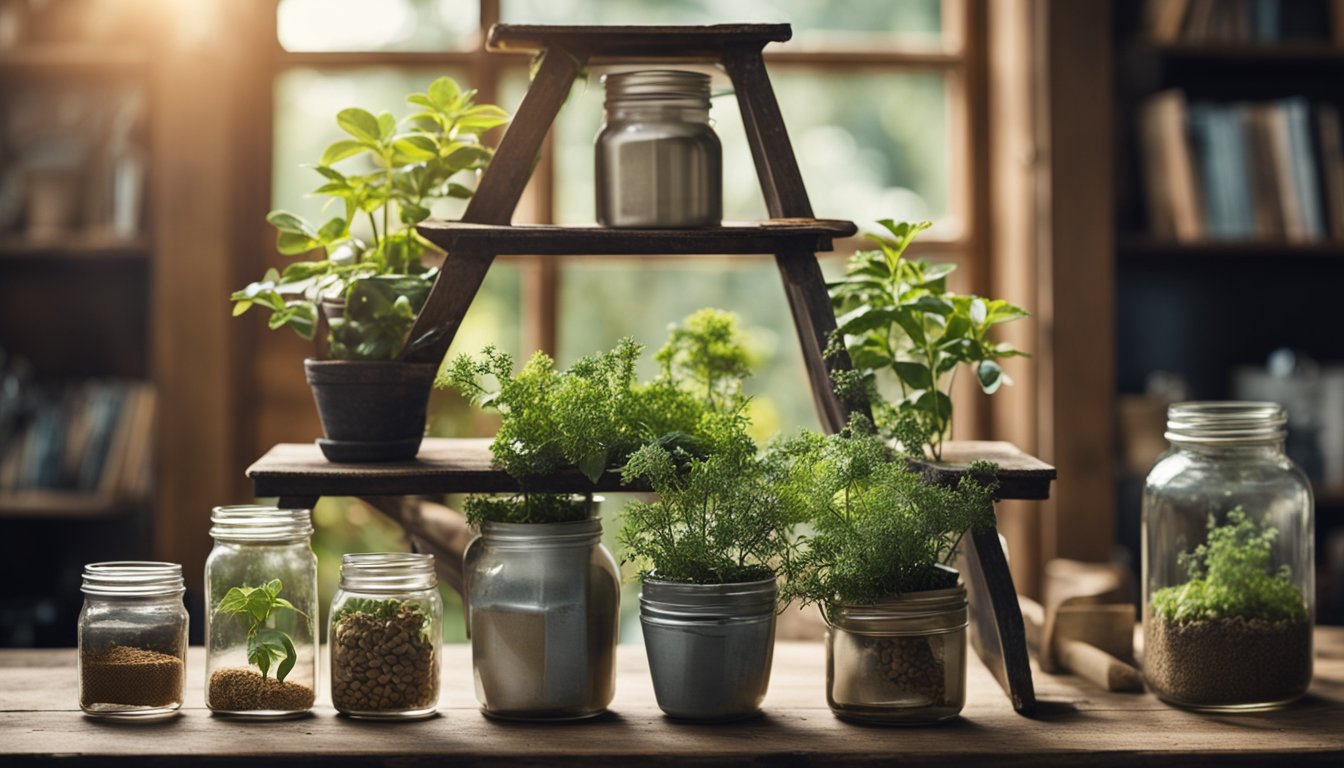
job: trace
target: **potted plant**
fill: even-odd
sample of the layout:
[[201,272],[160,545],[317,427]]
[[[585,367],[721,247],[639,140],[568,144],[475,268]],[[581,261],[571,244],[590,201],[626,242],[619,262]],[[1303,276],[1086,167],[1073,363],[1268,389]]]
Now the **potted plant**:
[[1145,637],[1143,666],[1146,682],[1153,692],[1166,701],[1189,708],[1222,711],[1271,708],[1295,699],[1305,692],[1312,677],[1312,627],[1306,598],[1286,566],[1271,568],[1278,529],[1267,522],[1255,523],[1239,505],[1228,512],[1222,523],[1209,516],[1207,540],[1177,559],[1189,580],[1152,592],[1144,622]]
[[654,502],[633,502],[624,509],[621,538],[626,560],[639,566],[641,626],[659,708],[671,717],[695,720],[734,720],[758,714],[769,684],[778,600],[777,578],[788,562],[792,521],[775,487],[776,478],[746,431],[741,382],[748,373],[748,356],[731,314],[702,309],[671,330],[668,341],[655,357],[663,367],[659,381],[699,397],[703,409],[696,431],[695,452],[664,442],[648,443],[629,458],[622,473],[626,483],[645,478],[658,497]]
[[[472,191],[459,180],[487,166],[492,151],[481,143],[481,134],[508,121],[507,115],[495,105],[474,105],[474,91],[464,91],[446,76],[406,100],[419,110],[403,120],[353,107],[339,112],[336,122],[348,136],[327,146],[314,170],[325,180],[313,193],[340,203],[342,212],[318,226],[284,210],[274,210],[266,218],[278,231],[277,248],[283,255],[300,256],[320,249],[322,258],[293,262],[281,272],[274,270],[231,296],[236,316],[255,306],[268,310],[270,328],[289,327],[306,339],[319,338],[319,356],[304,361],[326,436],[318,442],[327,458],[334,461],[382,461],[414,458],[423,437],[427,399],[438,365],[402,362],[405,351],[432,340],[436,333],[409,340],[409,333],[439,274],[421,259],[433,247],[416,233],[414,226],[430,216],[432,205],[446,198],[468,198]],[[335,167],[358,159],[368,164],[355,172]]]
[[813,532],[799,538],[784,595],[820,606],[827,625],[827,701],[833,712],[843,719],[879,723],[925,723],[954,718],[964,706],[967,609],[965,589],[951,565],[961,537],[969,528],[993,527],[993,466],[976,462],[955,489],[928,484],[899,460],[861,415],[839,434],[825,437],[807,432],[771,448],[784,467],[781,495],[809,521]]
[[[953,293],[947,289],[947,279],[956,266],[903,258],[905,250],[931,223],[901,223],[885,220],[878,222],[891,236],[869,236],[879,250],[857,251],[849,262],[843,279],[829,285],[838,325],[828,351],[832,354],[841,349],[847,350],[854,369],[837,375],[836,392],[847,402],[871,404],[878,429],[916,456],[941,461],[943,439],[951,433],[953,414],[951,392],[959,369],[971,367],[982,390],[991,395],[1009,380],[998,360],[1025,354],[1007,343],[996,343],[988,336],[995,325],[1028,316],[1025,311],[1002,300]],[[892,378],[896,387],[892,398],[878,390],[881,384],[889,391]]]

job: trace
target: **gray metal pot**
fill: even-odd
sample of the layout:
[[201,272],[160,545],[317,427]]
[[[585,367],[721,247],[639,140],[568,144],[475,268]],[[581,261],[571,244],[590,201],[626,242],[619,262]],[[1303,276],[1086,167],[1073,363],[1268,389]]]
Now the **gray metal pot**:
[[696,720],[730,720],[750,717],[758,713],[767,690],[773,657],[777,587],[774,578],[752,582],[712,585],[676,583],[649,579],[644,581],[640,602],[644,639],[658,705],[669,717]]

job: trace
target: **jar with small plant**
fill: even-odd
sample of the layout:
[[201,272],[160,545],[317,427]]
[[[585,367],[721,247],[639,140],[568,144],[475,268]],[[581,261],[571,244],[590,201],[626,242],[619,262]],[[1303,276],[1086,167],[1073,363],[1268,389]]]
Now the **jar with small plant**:
[[355,718],[382,719],[414,719],[432,716],[437,710],[441,673],[442,601],[438,594],[433,555],[406,553],[356,553],[343,555],[339,588],[332,600],[328,629],[332,703],[338,712]]
[[312,531],[309,511],[255,506],[216,507],[213,512],[211,534],[216,543],[206,563],[206,704],[214,713],[262,718],[292,716],[312,710],[317,684],[317,564],[309,543]]
[[1145,485],[1143,526],[1144,641],[1143,670],[1148,687],[1167,703],[1202,711],[1242,711],[1279,707],[1303,695],[1311,683],[1313,665],[1314,529],[1312,496],[1308,480],[1284,453],[1287,414],[1274,403],[1234,402],[1195,402],[1170,405],[1166,437],[1173,446],[1150,471]]
[[878,221],[888,235],[869,235],[879,249],[858,251],[851,257],[843,278],[829,286],[838,324],[827,354],[845,350],[854,368],[837,375],[836,392],[846,402],[871,406],[878,431],[897,440],[907,453],[941,462],[943,441],[951,434],[953,421],[952,390],[959,371],[970,369],[983,393],[990,395],[1011,381],[999,361],[1026,354],[1010,344],[993,340],[991,330],[998,325],[1028,316],[1025,311],[1005,301],[951,292],[947,283],[956,266],[906,258],[905,251],[931,223]]
[[464,90],[450,78],[442,77],[406,99],[415,111],[404,119],[355,107],[340,111],[335,122],[347,136],[327,146],[314,170],[323,180],[313,193],[338,206],[337,214],[317,225],[285,210],[271,211],[266,220],[278,230],[277,247],[283,256],[319,256],[290,263],[283,271],[274,270],[230,296],[237,316],[256,306],[268,312],[270,329],[289,327],[305,339],[317,339],[317,355],[304,362],[326,435],[318,444],[332,461],[380,461],[414,458],[423,435],[428,396],[438,365],[403,361],[405,353],[433,340],[441,330],[413,340],[408,336],[439,275],[424,259],[438,250],[416,232],[415,226],[430,216],[432,207],[443,200],[470,198],[473,189],[464,182],[489,164],[493,151],[481,141],[484,134],[508,121],[508,115],[498,106],[474,103],[475,90]]
[[772,446],[773,459],[783,465],[780,493],[809,522],[811,531],[799,537],[784,592],[790,598],[819,605],[827,625],[827,702],[834,713],[843,719],[876,723],[930,723],[957,717],[965,702],[967,602],[965,588],[952,566],[961,538],[968,530],[993,527],[994,466],[973,463],[955,488],[930,485],[908,467],[860,415],[840,434],[827,436],[805,433]]
[[649,442],[631,456],[622,471],[625,482],[646,481],[658,497],[653,502],[635,501],[625,507],[620,539],[625,561],[639,568],[641,625],[657,702],[666,714],[677,719],[723,721],[758,715],[769,684],[778,600],[777,577],[788,561],[792,520],[775,487],[776,478],[748,434],[740,383],[749,372],[747,352],[732,314],[703,309],[672,329],[668,341],[655,357],[662,366],[661,380],[698,398],[702,409],[694,441],[684,445],[666,441]]

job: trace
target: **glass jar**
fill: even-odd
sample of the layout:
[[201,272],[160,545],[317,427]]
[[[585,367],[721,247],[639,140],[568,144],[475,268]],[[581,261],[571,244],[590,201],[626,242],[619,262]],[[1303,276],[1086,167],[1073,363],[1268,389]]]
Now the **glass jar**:
[[437,710],[440,686],[443,603],[437,589],[433,555],[404,553],[360,553],[343,555],[339,588],[332,600],[328,632],[332,702],[337,711],[353,717],[380,719],[412,719],[432,716]]
[[188,615],[182,601],[184,588],[181,565],[173,563],[125,561],[86,564],[81,589],[86,598],[78,621],[78,660],[80,708],[88,715],[112,718],[151,718],[175,714],[182,706],[187,643]]
[[953,588],[916,592],[866,605],[832,604],[827,609],[827,703],[839,718],[863,722],[906,724],[939,722],[957,716],[965,704],[966,657],[968,612],[965,586],[960,584]]
[[1304,693],[1312,676],[1312,627],[1314,615],[1313,499],[1309,481],[1284,453],[1287,415],[1277,404],[1250,402],[1190,402],[1169,406],[1166,437],[1171,446],[1147,475],[1143,499],[1144,676],[1150,690],[1167,702],[1196,710],[1230,711],[1279,707]]
[[628,228],[683,228],[719,226],[722,215],[722,149],[709,120],[710,76],[693,71],[651,70],[606,75],[603,79],[606,89],[604,124],[596,139],[596,217],[602,226]]
[[532,524],[482,523],[480,536],[469,545],[464,558],[464,580],[468,603],[468,628],[471,635],[476,693],[484,715],[506,719],[553,720],[586,718],[603,713],[614,695],[620,585],[616,563],[601,541],[601,520],[591,519],[574,522]]
[[312,710],[317,684],[317,562],[309,544],[313,529],[309,510],[246,505],[214,508],[210,533],[216,543],[205,565],[207,678],[206,704],[215,713],[257,717],[286,717]]

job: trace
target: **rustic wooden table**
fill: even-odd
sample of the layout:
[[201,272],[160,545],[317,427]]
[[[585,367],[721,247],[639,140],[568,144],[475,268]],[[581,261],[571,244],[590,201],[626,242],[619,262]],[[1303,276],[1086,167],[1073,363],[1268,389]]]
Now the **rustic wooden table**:
[[971,656],[967,707],[959,720],[938,727],[876,728],[843,723],[832,716],[824,702],[824,651],[820,644],[780,643],[764,717],[743,723],[706,726],[670,722],[656,709],[641,645],[622,645],[618,657],[620,674],[611,714],[595,720],[568,724],[521,724],[492,722],[479,715],[473,695],[469,646],[446,645],[442,713],[434,719],[411,723],[370,723],[336,717],[323,695],[314,716],[283,722],[245,722],[211,717],[203,706],[203,651],[191,649],[186,709],[181,716],[157,723],[125,724],[82,718],[77,707],[74,651],[0,651],[0,765],[62,764],[135,766],[243,764],[247,765],[546,766],[569,764],[611,766],[700,765],[887,765],[1102,766],[1115,765],[1344,764],[1344,628],[1319,629],[1316,676],[1310,696],[1282,712],[1228,716],[1201,716],[1166,707],[1150,695],[1106,694],[1075,679],[1036,674],[1041,712],[1032,720],[1016,715],[987,670]]

